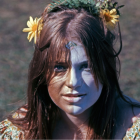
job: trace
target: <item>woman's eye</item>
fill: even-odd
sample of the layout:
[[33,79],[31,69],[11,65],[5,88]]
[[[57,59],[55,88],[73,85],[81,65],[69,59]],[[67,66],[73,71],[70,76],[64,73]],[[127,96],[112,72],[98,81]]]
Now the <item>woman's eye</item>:
[[58,72],[62,71],[66,71],[66,67],[61,65],[55,65],[54,67],[54,71]]
[[80,69],[87,68],[88,68],[88,64],[83,64],[80,68]]
[[90,71],[90,67],[89,69],[88,64],[83,64],[80,68],[80,69],[84,69],[86,71]]

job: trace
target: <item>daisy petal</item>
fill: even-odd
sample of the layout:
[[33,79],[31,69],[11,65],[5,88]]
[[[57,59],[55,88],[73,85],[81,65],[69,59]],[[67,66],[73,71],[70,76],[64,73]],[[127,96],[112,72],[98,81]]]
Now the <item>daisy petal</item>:
[[115,19],[113,19],[110,21],[114,20],[115,22],[119,22],[119,20]]
[[25,28],[24,27],[23,32],[29,32],[33,30],[30,28]]
[[33,24],[34,24],[33,18],[30,16],[29,20],[30,18],[30,23]]
[[116,9],[112,9],[110,12],[111,15],[116,15],[117,13]]
[[37,21],[37,24],[41,19],[40,17]]
[[32,32],[29,32],[27,38],[29,40],[31,36]]
[[33,38],[35,34],[34,32],[33,32],[30,37],[29,41],[30,43]]
[[35,25],[37,22],[37,18],[35,18],[34,21]]
[[115,18],[119,18],[119,15],[111,15],[111,17]]
[[115,24],[116,24],[115,20],[111,20],[112,23]]
[[32,26],[31,22],[29,21],[27,21],[27,26],[31,28]]

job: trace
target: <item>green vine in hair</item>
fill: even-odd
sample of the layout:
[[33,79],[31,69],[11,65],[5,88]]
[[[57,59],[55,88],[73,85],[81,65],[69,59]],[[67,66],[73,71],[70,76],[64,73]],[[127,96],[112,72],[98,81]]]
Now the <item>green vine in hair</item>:
[[48,11],[49,12],[53,10],[55,8],[61,5],[69,7],[70,9],[73,8],[77,9],[80,8],[84,8],[88,10],[89,10],[90,13],[94,15],[98,15],[100,14],[100,10],[102,9],[106,9],[110,10],[115,8],[117,10],[117,14],[120,15],[120,13],[118,9],[124,6],[125,5],[122,5],[116,8],[117,4],[118,4],[117,2],[113,3],[112,4],[111,0],[61,0],[57,1],[55,0],[51,0],[54,2],[50,3],[50,5]]
[[[119,18],[120,14],[119,9],[125,5],[118,6],[117,8],[118,3],[116,2],[112,3],[111,0],[61,0],[55,1],[57,0],[51,0],[54,1],[47,6],[47,10],[48,14],[50,12],[57,7],[61,6],[65,6],[70,8],[70,9],[74,8],[76,9],[83,8],[90,12],[93,16],[98,16],[103,19],[104,22],[108,30],[113,30],[115,27],[117,22],[119,22]],[[27,40],[28,38],[29,42],[34,38],[34,42],[36,43],[37,38],[40,34],[41,30],[43,29],[43,25],[42,21],[40,22],[39,23],[40,19],[36,18],[33,21],[33,19],[31,16],[28,22],[27,20],[27,24],[28,28],[24,28],[23,31],[24,32],[29,32],[28,35]]]

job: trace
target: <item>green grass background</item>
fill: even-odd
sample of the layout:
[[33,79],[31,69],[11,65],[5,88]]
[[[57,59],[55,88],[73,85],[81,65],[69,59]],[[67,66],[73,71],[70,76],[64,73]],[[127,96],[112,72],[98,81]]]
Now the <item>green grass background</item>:
[[[26,38],[27,38],[27,34],[22,32],[22,28],[26,27],[26,23],[30,15],[34,17],[39,17],[47,4],[51,1],[47,0],[26,0],[22,1],[18,0],[1,0],[0,3],[0,121],[4,119],[10,113],[26,102],[27,78],[28,66],[32,57],[33,51],[33,43],[29,43]],[[132,97],[139,101],[140,101],[140,57],[139,59],[140,53],[140,0],[117,0],[119,3],[119,5],[123,4],[126,6],[120,10],[121,14],[120,21],[122,35],[123,41],[123,47],[122,51],[120,55],[121,64],[121,68],[120,83],[122,91],[127,95]]]

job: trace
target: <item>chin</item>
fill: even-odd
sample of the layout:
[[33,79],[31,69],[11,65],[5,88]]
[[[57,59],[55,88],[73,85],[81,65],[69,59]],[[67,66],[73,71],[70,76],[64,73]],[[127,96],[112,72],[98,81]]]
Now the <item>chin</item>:
[[67,113],[71,115],[76,116],[81,114],[87,110],[86,108],[82,108],[81,106],[73,106],[73,109],[65,112],[67,112]]

